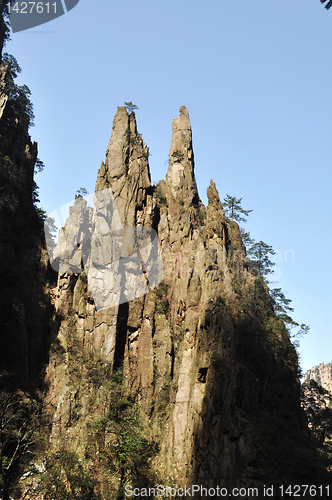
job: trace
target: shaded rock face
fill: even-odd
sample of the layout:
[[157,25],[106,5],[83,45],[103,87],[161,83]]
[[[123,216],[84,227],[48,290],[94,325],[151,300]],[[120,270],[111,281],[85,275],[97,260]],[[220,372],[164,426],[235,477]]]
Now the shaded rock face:
[[0,385],[28,387],[32,379],[36,378],[47,359],[49,322],[52,311],[49,297],[45,292],[45,281],[52,279],[48,272],[48,261],[44,242],[43,225],[34,205],[36,194],[36,185],[33,178],[37,152],[37,144],[31,141],[28,129],[29,125],[29,117],[24,107],[16,102],[18,98],[11,95],[6,86],[8,73],[7,65],[1,65],[0,70],[0,248],[0,262],[2,263],[0,271]]
[[56,304],[59,326],[53,344],[47,378],[55,411],[55,419],[62,424],[53,428],[51,439],[54,444],[65,438],[80,452],[88,434],[89,406],[85,404],[73,415],[74,402],[87,396],[71,381],[71,352],[96,352],[113,363],[113,368],[123,368],[125,385],[132,394],[138,394],[142,413],[160,444],[160,451],[154,463],[159,472],[179,484],[191,483],[232,487],[295,482],[317,475],[313,464],[300,458],[302,449],[308,456],[306,423],[300,407],[297,355],[285,330],[276,329],[277,321],[264,283],[248,273],[244,248],[237,223],[227,220],[214,181],[208,188],[208,206],[204,207],[198,195],[195,178],[191,128],[187,108],[180,107],[180,116],[173,121],[173,133],[166,179],[151,187],[148,160],[148,149],[137,130],[134,112],[128,116],[125,107],[120,107],[115,115],[112,134],[96,183],[96,194],[111,187],[117,211],[110,211],[113,201],[107,199],[102,209],[87,210],[83,199],[77,199],[60,237],[56,254],[64,254],[82,229],[82,220],[88,220],[85,239],[102,238],[106,212],[110,222],[107,226],[117,230],[121,226],[152,228],[157,232],[161,249],[164,279],[160,285],[133,300],[97,310],[89,286],[89,267],[99,259],[91,252],[84,270],[83,248],[69,255],[70,266],[59,269]]
[[301,404],[306,414],[308,422],[308,426],[311,432],[313,439],[328,470],[332,471],[331,463],[332,459],[332,367],[331,363],[326,364],[322,363],[312,368],[305,373],[301,388]]
[[310,381],[303,383],[301,390],[301,404],[307,414],[310,428],[314,427],[313,426],[313,417],[318,413],[324,411],[329,407],[331,400],[331,395],[328,391],[311,379]]
[[303,383],[301,389],[301,404],[307,416],[308,424],[313,440],[328,471],[332,471],[331,463],[332,457],[332,397],[330,392],[320,385],[313,379],[312,379]]

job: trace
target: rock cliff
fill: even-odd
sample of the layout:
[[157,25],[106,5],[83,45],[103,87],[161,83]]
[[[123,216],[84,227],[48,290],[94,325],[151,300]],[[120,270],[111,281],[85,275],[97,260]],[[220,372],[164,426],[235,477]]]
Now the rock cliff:
[[[99,473],[111,452],[116,433],[104,427],[103,434],[94,434],[97,423],[109,418],[109,405],[112,398],[107,390],[112,371],[121,374],[121,385],[128,398],[138,404],[143,426],[157,447],[150,463],[150,478],[172,484],[203,484],[209,486],[242,487],[297,483],[324,477],[311,446],[304,415],[300,406],[300,389],[296,351],[285,328],[277,318],[265,283],[248,272],[245,252],[238,225],[225,217],[217,189],[212,180],[208,189],[208,207],[204,206],[199,197],[195,179],[191,128],[187,109],[183,105],[172,125],[173,131],[166,181],[151,185],[148,161],[149,150],[137,130],[135,113],[128,114],[125,107],[119,107],[114,119],[111,139],[97,177],[94,207],[89,208],[82,197],[77,197],[59,239],[53,260],[60,270],[55,291],[57,328],[53,330],[53,340],[47,372],[48,398],[53,403],[55,423],[50,437],[53,448],[62,443],[78,452],[82,460],[88,457],[86,466],[95,477],[95,492],[113,498],[130,479],[123,463],[111,475],[109,466],[104,468],[104,477]],[[147,245],[149,255],[133,260],[128,259],[136,250],[137,230],[155,231],[159,241],[156,256],[161,249],[162,268],[157,268],[158,279],[151,283],[148,264],[154,246]]]
[[[297,356],[286,329],[273,310],[273,303],[264,280],[250,273],[238,225],[226,218],[215,183],[210,181],[207,207],[200,201],[195,179],[191,127],[187,108],[181,107],[179,116],[175,118],[166,179],[152,187],[149,169],[149,149],[137,131],[135,114],[118,107],[105,160],[99,169],[93,203],[77,195],[49,263],[42,226],[43,213],[36,208],[37,190],[32,176],[38,166],[36,145],[28,134],[33,117],[28,88],[14,84],[19,68],[15,59],[1,54],[8,30],[1,17],[4,36],[0,33],[0,290],[0,491],[4,500],[19,498],[45,500],[49,498],[91,500],[124,498],[124,486],[166,486],[259,487],[261,492],[264,485],[323,484],[330,482],[327,462],[317,455],[300,402],[300,389]],[[315,405],[329,418],[327,394],[318,390]],[[325,443],[327,424],[317,430],[318,441]]]
[[330,393],[332,394],[332,363],[323,364],[325,363],[320,363],[320,364],[312,368],[305,373],[303,379],[303,383],[309,382],[310,380],[314,380],[318,385],[322,387]]
[[29,130],[32,118],[32,112],[28,89],[23,86],[18,88],[13,81],[19,69],[15,60],[10,57],[2,60],[0,67],[0,259],[1,263],[0,278],[0,386],[4,383],[27,388],[31,380],[39,376],[43,363],[47,362],[49,320],[51,304],[49,296],[46,292],[47,282],[52,280],[48,267],[48,260],[44,239],[43,224],[35,205],[37,198],[37,187],[34,181],[34,174],[37,157],[37,144],[31,141]]
[[326,364],[322,363],[307,371],[304,376],[301,388],[301,404],[306,414],[308,421],[308,425],[317,448],[326,466],[327,470],[331,471],[332,451],[332,367],[331,363]]

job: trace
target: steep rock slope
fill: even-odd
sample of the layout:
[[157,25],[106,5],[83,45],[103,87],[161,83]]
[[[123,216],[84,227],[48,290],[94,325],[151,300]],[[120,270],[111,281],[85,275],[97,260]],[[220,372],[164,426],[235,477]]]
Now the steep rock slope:
[[326,364],[322,363],[312,368],[305,373],[301,388],[301,404],[305,411],[308,421],[308,425],[317,448],[328,470],[332,470],[331,464],[332,458],[332,376],[331,363]]
[[37,157],[37,144],[31,141],[29,129],[32,119],[32,113],[28,90],[25,86],[19,87],[13,82],[18,70],[16,61],[11,57],[3,60],[0,66],[0,260],[2,264],[0,271],[0,364],[1,380],[5,385],[12,384],[27,388],[32,379],[38,377],[43,365],[47,360],[47,340],[49,328],[48,322],[51,315],[50,299],[45,290],[48,262],[44,241],[43,223],[34,204],[37,196],[34,175]]
[[310,382],[308,381],[313,380],[320,386],[331,393],[332,393],[332,363],[323,364],[325,363],[320,363],[320,364],[312,368],[305,373],[303,379],[303,383]]
[[[54,335],[47,376],[49,396],[55,411],[51,442],[54,447],[62,443],[89,459],[86,466],[93,472],[97,491],[102,495],[114,495],[114,490],[129,481],[123,465],[107,478],[100,477],[95,462],[115,436],[104,427],[92,459],[90,442],[93,428],[101,422],[100,408],[106,406],[107,366],[122,370],[127,396],[138,402],[145,428],[160,447],[152,463],[156,481],[167,480],[173,484],[202,484],[210,486],[243,487],[296,483],[326,480],[311,446],[305,419],[300,404],[297,356],[286,329],[273,312],[273,304],[263,281],[249,273],[238,225],[226,218],[215,184],[211,181],[208,191],[208,207],[204,206],[199,197],[195,179],[191,128],[187,108],[181,107],[179,116],[172,122],[173,133],[166,179],[151,187],[148,160],[148,148],[137,131],[135,115],[120,106],[114,118],[112,134],[96,183],[96,196],[111,187],[113,195],[96,202],[94,209],[89,208],[81,197],[77,197],[65,226],[61,232],[55,255],[59,269],[56,308],[58,328]],[[154,229],[158,234],[163,264],[163,281],[155,288],[150,286],[147,293],[127,302],[131,271],[126,268],[121,275],[119,300],[110,307],[96,307],[91,279],[91,269],[110,265],[98,244],[111,230],[135,226]]]

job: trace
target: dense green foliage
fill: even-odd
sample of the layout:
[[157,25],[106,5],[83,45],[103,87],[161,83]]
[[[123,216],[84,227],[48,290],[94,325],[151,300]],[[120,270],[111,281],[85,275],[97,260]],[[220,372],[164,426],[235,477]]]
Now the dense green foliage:
[[15,80],[21,71],[21,69],[16,59],[11,55],[7,53],[3,54],[1,66],[6,68],[5,73],[5,79],[4,81],[5,85],[4,90],[9,98],[9,103],[12,108],[14,118],[22,120],[25,116],[26,124],[29,127],[34,125],[34,121],[33,106],[30,100],[31,93],[29,88],[25,85],[20,86],[15,83]]
[[161,185],[158,185],[156,192],[157,202],[160,205],[165,205],[167,201],[166,196],[166,194]]
[[8,40],[10,39],[10,27],[8,11],[7,4],[8,4],[8,0],[0,0],[0,64],[1,62],[2,52],[3,48]]
[[149,438],[143,424],[140,409],[135,398],[123,385],[123,377],[121,371],[113,373],[109,380],[104,380],[96,396],[97,398],[94,408],[95,416],[89,424],[88,440],[85,452],[85,457],[95,477],[99,477],[102,484],[102,477],[108,478],[109,492],[117,493],[117,498],[124,498],[123,487],[129,482],[133,485],[146,485],[151,483],[153,475],[150,465],[151,460],[157,452],[157,444]]
[[18,481],[30,468],[31,459],[35,457],[45,442],[44,437],[47,426],[47,412],[41,401],[35,399],[21,391],[10,392],[2,391],[0,395],[0,492],[3,496],[3,500],[9,500],[11,493],[19,491],[18,485]]
[[93,492],[93,483],[90,474],[85,470],[82,462],[74,451],[66,450],[63,446],[58,449],[49,452],[45,455],[39,468],[35,470],[35,476],[33,480],[32,492],[36,494],[40,492],[45,500],[92,500],[96,498]]

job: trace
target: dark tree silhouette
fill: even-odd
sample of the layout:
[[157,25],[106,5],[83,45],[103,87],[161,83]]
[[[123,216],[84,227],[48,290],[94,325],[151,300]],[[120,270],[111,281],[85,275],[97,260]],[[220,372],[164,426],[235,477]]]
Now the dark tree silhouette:
[[0,64],[2,61],[2,50],[6,43],[6,41],[10,39],[10,25],[9,20],[8,9],[7,5],[9,2],[13,3],[13,0],[0,0]]
[[323,5],[325,3],[324,7],[328,10],[329,9],[332,7],[332,0],[326,1],[328,0],[320,0]]

